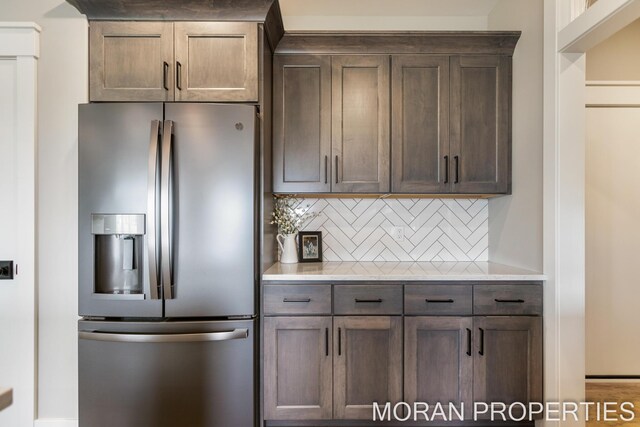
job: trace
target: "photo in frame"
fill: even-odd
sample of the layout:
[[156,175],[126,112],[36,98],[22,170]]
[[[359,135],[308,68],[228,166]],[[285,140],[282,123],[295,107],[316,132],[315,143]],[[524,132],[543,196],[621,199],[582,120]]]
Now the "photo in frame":
[[322,232],[318,231],[300,231],[298,234],[298,254],[299,262],[322,262]]

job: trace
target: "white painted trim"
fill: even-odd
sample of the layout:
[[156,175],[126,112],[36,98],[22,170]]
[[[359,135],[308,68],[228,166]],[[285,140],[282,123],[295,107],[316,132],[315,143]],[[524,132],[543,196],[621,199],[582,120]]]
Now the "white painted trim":
[[18,173],[16,207],[19,213],[16,226],[20,237],[16,246],[15,261],[20,267],[18,279],[21,287],[20,301],[16,301],[25,320],[19,326],[24,333],[18,350],[28,370],[25,374],[25,384],[33,384],[28,393],[22,393],[22,408],[29,408],[27,414],[21,415],[20,425],[30,425],[35,418],[36,398],[37,335],[36,216],[36,199],[37,195],[36,172],[37,128],[37,59],[39,55],[39,36],[40,28],[35,24],[10,24],[6,27],[0,26],[0,55],[16,62],[16,99],[15,112],[16,146],[15,159]]
[[78,427],[78,420],[72,419],[39,419],[34,422],[34,427]]
[[0,23],[0,56],[10,57],[29,56],[39,58],[39,36],[41,29],[36,23]]
[[604,86],[600,85],[596,86],[592,86],[587,83],[586,92],[586,107],[636,107],[640,106],[640,85],[626,86]]
[[598,44],[640,17],[640,0],[600,0],[563,28],[558,35],[558,48],[560,52],[575,53],[581,53]]

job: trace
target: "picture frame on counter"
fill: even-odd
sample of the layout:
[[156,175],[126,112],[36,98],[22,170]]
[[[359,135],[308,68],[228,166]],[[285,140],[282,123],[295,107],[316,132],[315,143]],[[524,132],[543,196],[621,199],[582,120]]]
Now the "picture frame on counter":
[[300,231],[298,235],[298,256],[299,262],[322,262],[322,231]]

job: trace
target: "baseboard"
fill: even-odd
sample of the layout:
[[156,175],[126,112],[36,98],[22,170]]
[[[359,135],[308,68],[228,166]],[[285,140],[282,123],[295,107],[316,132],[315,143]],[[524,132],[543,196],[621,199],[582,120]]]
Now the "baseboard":
[[34,427],[78,427],[78,420],[74,419],[39,419],[34,421]]

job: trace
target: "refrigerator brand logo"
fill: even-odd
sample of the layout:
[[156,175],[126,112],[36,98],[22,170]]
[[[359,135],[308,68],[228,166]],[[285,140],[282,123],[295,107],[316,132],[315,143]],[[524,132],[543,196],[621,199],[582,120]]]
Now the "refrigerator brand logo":
[[411,404],[406,402],[399,402],[393,405],[389,401],[383,405],[373,402],[372,417],[373,421],[462,421],[471,419],[475,421],[481,420],[518,422],[542,419],[546,421],[578,421],[582,418],[588,421],[602,421],[609,422],[614,421],[631,422],[635,419],[634,402],[550,402],[542,403],[534,402],[528,403],[516,402],[508,404],[501,402],[474,402],[471,415],[467,417],[464,404],[458,405],[437,403],[432,405],[425,402],[415,402]]

